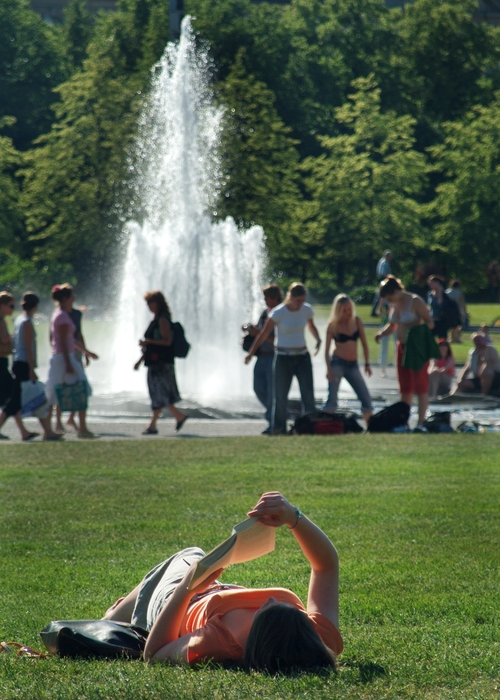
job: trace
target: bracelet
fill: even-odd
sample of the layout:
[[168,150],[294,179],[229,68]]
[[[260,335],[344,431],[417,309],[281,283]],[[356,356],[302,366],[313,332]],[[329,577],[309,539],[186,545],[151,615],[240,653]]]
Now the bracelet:
[[297,518],[296,522],[295,523],[292,527],[289,527],[290,530],[294,529],[297,525],[300,519],[301,520],[303,516],[303,515],[299,507],[295,507],[295,511]]

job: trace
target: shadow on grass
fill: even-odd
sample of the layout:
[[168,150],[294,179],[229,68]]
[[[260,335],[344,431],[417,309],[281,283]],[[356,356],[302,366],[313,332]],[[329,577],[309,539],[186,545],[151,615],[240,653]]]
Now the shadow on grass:
[[388,675],[386,669],[381,665],[368,661],[348,661],[341,663],[341,666],[352,669],[358,669],[359,673],[359,679],[361,683],[371,683],[376,679]]

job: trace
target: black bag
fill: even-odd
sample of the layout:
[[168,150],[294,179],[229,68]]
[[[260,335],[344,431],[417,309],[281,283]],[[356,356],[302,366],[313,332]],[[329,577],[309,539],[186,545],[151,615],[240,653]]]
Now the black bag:
[[409,419],[410,413],[410,406],[404,402],[400,401],[371,416],[368,422],[367,431],[376,433],[385,432],[391,432],[395,429],[406,425]]
[[90,657],[113,658],[123,657],[138,658],[142,655],[148,635],[147,631],[139,627],[126,623],[100,619],[101,620],[88,620],[54,621],[48,624],[40,633],[42,640],[49,652],[58,654],[62,657]]
[[242,344],[243,351],[248,353],[255,339],[255,336],[247,335],[243,337]]
[[172,346],[173,353],[174,357],[181,358],[186,358],[188,354],[191,347],[185,336],[185,333],[182,325],[178,322],[172,322],[171,325],[173,335]]
[[430,433],[434,433],[455,432],[450,423],[451,414],[448,410],[443,412],[436,412],[432,414],[424,421],[423,425]]
[[349,412],[343,413],[329,413],[321,411],[311,413],[302,415],[296,419],[292,429],[292,433],[299,434],[334,434],[357,433],[363,432],[363,428],[358,423],[354,413]]
[[455,328],[461,325],[461,321],[460,310],[458,304],[446,294],[444,294],[443,320],[447,328]]

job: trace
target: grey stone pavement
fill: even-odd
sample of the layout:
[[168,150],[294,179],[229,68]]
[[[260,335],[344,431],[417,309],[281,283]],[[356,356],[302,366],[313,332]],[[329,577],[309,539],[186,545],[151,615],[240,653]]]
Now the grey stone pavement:
[[[186,400],[177,405],[188,414],[189,418],[179,433],[175,433],[175,423],[166,410],[166,417],[158,422],[159,434],[155,436],[142,436],[142,431],[148,424],[149,408],[147,395],[132,397],[127,395],[111,397],[97,394],[90,399],[88,417],[88,427],[99,436],[101,440],[145,440],[226,437],[259,436],[268,424],[263,420],[261,406],[254,397],[238,402],[227,402],[214,407],[201,406]],[[452,411],[452,425],[456,425],[465,420],[474,420],[500,428],[500,400],[492,397],[479,397],[460,396],[451,403],[437,403],[430,406],[431,411]],[[388,367],[388,377],[381,378],[379,369],[375,364],[372,377],[367,380],[376,411],[399,399],[394,367]],[[359,412],[359,403],[350,387],[343,381],[339,391],[340,407]],[[10,440],[0,440],[0,445],[20,443],[20,436],[12,418],[3,426],[2,433],[8,436]],[[326,396],[326,379],[315,369],[315,385],[318,409]],[[300,412],[297,385],[292,385],[290,406],[291,419]],[[24,422],[29,430],[42,432],[37,419],[27,418]],[[65,435],[65,441],[80,441],[75,432],[69,430]],[[415,406],[412,411],[411,425],[416,423]],[[34,439],[33,443],[41,441],[41,436]]]

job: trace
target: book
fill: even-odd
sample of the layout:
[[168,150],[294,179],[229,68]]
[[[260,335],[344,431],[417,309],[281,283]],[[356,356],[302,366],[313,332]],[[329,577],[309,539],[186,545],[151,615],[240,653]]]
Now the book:
[[221,543],[198,561],[196,569],[188,589],[191,590],[217,570],[233,564],[243,563],[264,556],[275,549],[276,528],[263,525],[255,518],[249,518],[234,526],[230,537]]

